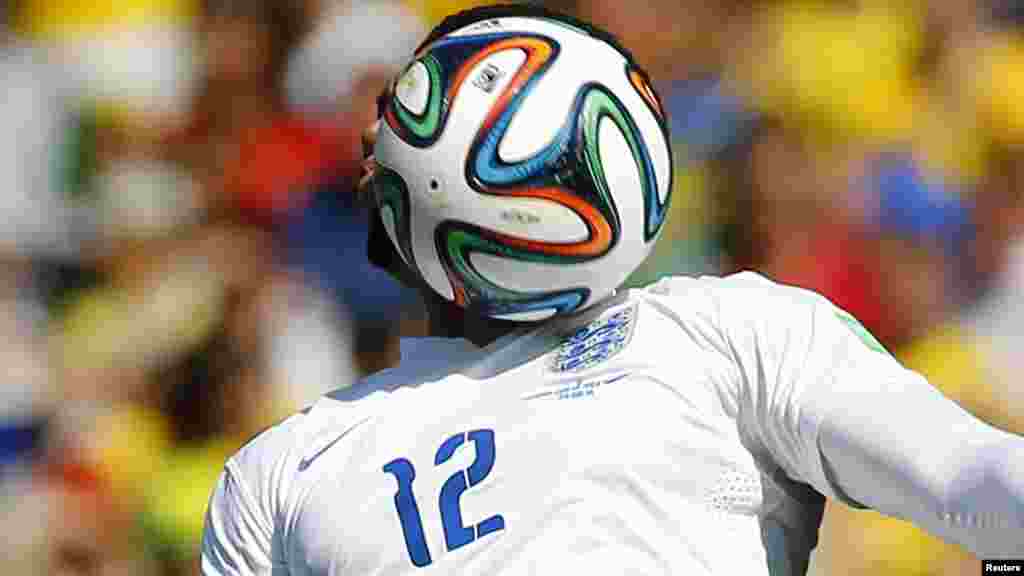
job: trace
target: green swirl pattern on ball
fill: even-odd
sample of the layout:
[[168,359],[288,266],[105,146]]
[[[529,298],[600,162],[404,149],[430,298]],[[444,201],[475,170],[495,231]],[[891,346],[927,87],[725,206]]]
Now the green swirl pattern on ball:
[[446,221],[438,227],[435,237],[438,251],[446,254],[448,261],[463,281],[462,285],[471,291],[470,305],[475,306],[478,312],[491,315],[522,312],[552,308],[561,313],[573,310],[586,300],[589,292],[585,287],[545,293],[523,293],[501,287],[487,279],[474,268],[469,259],[471,253],[484,253],[499,257],[531,262],[550,263],[562,261],[560,257],[515,248],[491,240],[481,228],[462,222]]
[[635,142],[622,111],[604,90],[587,90],[581,110],[583,134],[583,152],[586,166],[590,173],[593,186],[599,197],[600,201],[597,206],[613,224],[617,240],[620,227],[619,215],[615,209],[600,153],[599,133],[600,119],[609,116],[626,136],[634,155],[634,159],[638,161]]
[[439,127],[441,118],[443,94],[441,83],[442,73],[440,64],[434,56],[429,54],[417,61],[426,68],[428,78],[430,83],[426,108],[422,114],[418,115],[409,110],[395,98],[399,105],[395,107],[395,112],[401,124],[419,139],[429,139],[435,135]]
[[498,242],[486,237],[486,233],[472,225],[466,224],[462,227],[452,227],[447,229],[447,233],[443,235],[445,252],[459,273],[467,277],[473,277],[473,285],[476,285],[475,281],[488,282],[477,273],[468,260],[468,255],[473,252],[489,254],[498,257],[528,262],[552,264],[565,263],[565,258],[561,256],[523,249]]
[[[640,177],[645,207],[645,216],[644,237],[647,242],[656,234],[664,220],[666,207],[659,202],[655,171],[648,151],[641,141],[639,130],[631,116],[626,112],[624,106],[611,94],[603,89],[592,89],[587,91],[581,112],[583,116],[583,149],[587,167],[592,176],[592,180],[601,198],[601,207],[613,205],[612,198],[600,153],[599,132],[601,118],[609,118],[614,122],[624,137],[630,149]],[[617,211],[611,210],[609,216],[618,221]]]
[[409,203],[410,202],[408,188],[404,180],[398,173],[392,169],[379,165],[373,179],[374,190],[378,207],[384,217],[390,211],[392,228],[394,232],[401,255],[409,266],[415,268],[415,260],[411,242]]

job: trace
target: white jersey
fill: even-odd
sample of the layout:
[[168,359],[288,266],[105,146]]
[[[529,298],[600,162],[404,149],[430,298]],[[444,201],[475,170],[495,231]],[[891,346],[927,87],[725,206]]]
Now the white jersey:
[[988,557],[1024,556],[1021,439],[984,425],[941,396],[919,376],[901,367],[849,316],[819,296],[747,273],[725,278],[668,278],[644,290],[630,290],[581,317],[552,321],[479,350],[462,340],[427,339],[404,342],[402,364],[328,396],[253,440],[229,461],[210,504],[201,567],[205,575],[524,574],[803,574],[815,542],[826,496],[905,518]]

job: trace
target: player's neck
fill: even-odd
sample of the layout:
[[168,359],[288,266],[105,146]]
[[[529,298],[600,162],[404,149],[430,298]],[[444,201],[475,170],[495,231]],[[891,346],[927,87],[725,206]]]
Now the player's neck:
[[462,309],[447,302],[437,301],[430,301],[427,306],[429,321],[429,332],[431,336],[451,338],[464,338],[479,347],[484,347],[509,334],[521,326],[519,324],[491,319],[466,312]]
[[[479,347],[484,347],[516,331],[529,326],[528,324],[497,320],[466,312],[461,308],[430,294],[427,299],[428,332],[431,337],[464,338]],[[564,327],[570,327],[590,321],[609,307],[622,302],[627,292],[618,292],[572,317],[565,318]]]

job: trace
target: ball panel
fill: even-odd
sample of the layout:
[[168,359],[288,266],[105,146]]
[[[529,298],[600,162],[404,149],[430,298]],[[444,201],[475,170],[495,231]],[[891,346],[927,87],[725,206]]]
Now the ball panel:
[[432,90],[431,84],[436,81],[436,77],[432,77],[424,63],[418,61],[413,63],[397,81],[394,88],[396,98],[401,106],[416,116],[422,116],[427,110],[428,99]]
[[627,67],[627,73],[630,81],[634,87],[640,94],[648,105],[657,118],[661,121],[665,121],[665,114],[652,88],[640,72],[636,69],[632,67]]
[[[633,159],[640,174],[640,191],[645,203],[644,232],[645,241],[650,242],[660,230],[667,212],[665,203],[660,200],[658,180],[648,145],[650,139],[643,136],[659,137],[660,131],[655,134],[642,134],[634,118],[623,102],[611,91],[605,88],[593,90],[592,103],[583,110],[590,120],[583,127],[588,133],[587,159],[589,168],[598,173],[594,181],[601,182],[605,181],[600,172],[604,164],[599,160],[600,152],[593,144],[599,140],[592,133],[596,125],[593,118],[607,118],[614,121],[628,145],[629,154]],[[622,192],[602,190],[611,197],[620,198],[624,195]],[[641,108],[641,118],[651,116],[645,108]]]
[[[501,161],[497,153],[498,145],[504,138],[511,120],[515,115],[523,101],[530,95],[541,80],[547,77],[551,67],[559,54],[559,46],[552,41],[544,38],[523,36],[509,41],[509,45],[521,47],[527,55],[526,62],[503,91],[477,131],[467,164],[467,177],[477,178],[490,185],[509,185],[526,180],[550,162],[557,150],[550,146],[523,162],[508,164]],[[564,119],[555,126],[564,125]]]
[[492,317],[513,319],[517,316],[521,318],[534,313],[542,314],[546,317],[568,314],[580,309],[586,302],[590,301],[588,288],[579,288],[560,291],[537,294],[500,296],[495,298],[479,299],[469,306],[469,310],[473,313]]
[[606,113],[601,115],[597,123],[596,134],[596,145],[589,147],[596,149],[596,165],[600,167],[600,182],[617,201],[619,217],[632,225],[623,226],[623,235],[622,250],[639,256],[639,252],[646,250],[647,231],[643,225],[649,211],[649,199],[651,192],[645,191],[644,176],[640,169],[642,163],[638,162],[635,142],[631,141],[629,127],[621,115]]
[[586,242],[590,236],[590,231],[585,221],[574,211],[558,203],[543,199],[520,197],[501,197],[482,195],[478,198],[479,208],[476,214],[475,221],[484,228],[492,230],[502,235],[518,237],[524,240],[549,243],[572,244]]
[[468,224],[448,221],[439,226],[435,238],[438,253],[452,286],[455,302],[468,308],[477,313],[491,316],[553,308],[560,314],[571,312],[588,300],[590,291],[585,287],[522,293],[507,288],[494,283],[480,273],[471,263],[471,253],[490,253],[496,255],[543,260],[547,258],[543,255],[519,252],[493,241],[487,232]]
[[512,293],[526,295],[544,293],[560,287],[571,286],[587,287],[592,295],[591,299],[579,302],[582,307],[592,304],[611,294],[633,270],[628,266],[636,257],[642,261],[648,252],[642,243],[636,242],[632,250],[616,250],[600,259],[574,264],[552,261],[511,261],[507,258],[489,253],[471,251],[467,260],[475,275],[490,284]]
[[539,27],[561,47],[557,60],[552,64],[543,81],[534,88],[531,97],[523,100],[500,143],[498,157],[502,162],[513,163],[526,160],[557,138],[559,128],[563,126],[572,108],[579,87],[608,75],[608,71],[622,69],[627,65],[624,56],[605,44],[596,41],[585,32],[578,31],[570,25],[552,21],[542,21]]
[[625,74],[609,81],[608,86],[614,93],[619,94],[624,105],[630,112],[638,129],[642,142],[649,154],[655,175],[657,193],[659,202],[667,207],[672,187],[673,168],[666,117],[654,94],[653,90],[639,74],[627,68]]
[[411,267],[415,267],[415,262],[410,231],[411,218],[409,193],[407,185],[399,173],[387,166],[379,165],[373,180],[374,190],[385,228],[403,260]]
[[550,148],[552,143],[565,137],[560,132],[566,125],[572,111],[576,92],[582,82],[580,76],[571,69],[571,63],[560,56],[545,74],[545,79],[534,87],[531,97],[520,99],[516,111],[507,119],[507,124],[495,129],[501,133],[495,157],[499,165],[512,165],[525,163]]
[[442,71],[436,59],[429,55],[416,63],[427,77],[421,89],[427,94],[421,112],[417,112],[404,105],[399,94],[399,85],[395,89],[395,104],[388,109],[392,112],[386,115],[387,122],[399,132],[405,132],[409,134],[407,138],[416,144],[433,142],[441,128],[443,111]]
[[397,86],[392,86],[389,105],[385,107],[384,119],[401,138],[412,146],[425,148],[433,145],[440,136],[448,119],[453,104],[476,68],[482,60],[496,53],[516,47],[506,42],[519,36],[512,34],[484,34],[461,38],[446,37],[434,43],[428,51],[423,52],[417,61],[423,64],[430,78],[431,87],[425,113],[421,119],[402,106],[396,94]]
[[495,319],[517,322],[535,322],[549,319],[557,314],[556,309],[541,309],[543,310],[494,315]]

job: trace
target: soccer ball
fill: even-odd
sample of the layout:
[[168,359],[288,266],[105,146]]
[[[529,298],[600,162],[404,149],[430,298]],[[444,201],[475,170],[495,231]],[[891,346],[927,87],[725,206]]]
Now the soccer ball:
[[515,321],[533,321],[578,312],[608,297],[648,255],[662,227],[670,197],[672,168],[666,122],[660,101],[642,73],[625,52],[569,21],[544,17],[503,17],[469,24],[424,46],[389,88],[375,151],[378,169],[373,186],[382,223],[401,258],[444,298],[481,315]]

